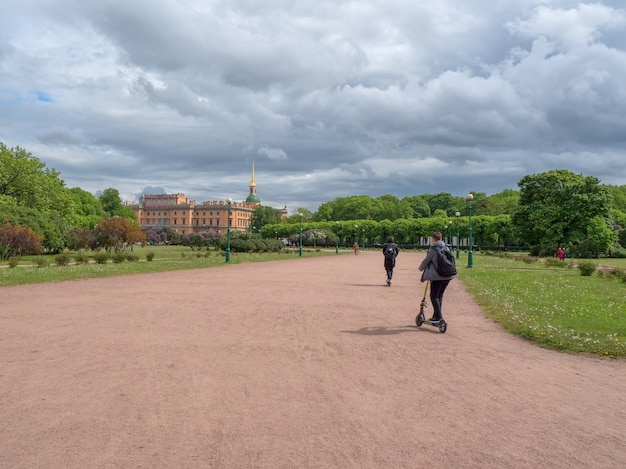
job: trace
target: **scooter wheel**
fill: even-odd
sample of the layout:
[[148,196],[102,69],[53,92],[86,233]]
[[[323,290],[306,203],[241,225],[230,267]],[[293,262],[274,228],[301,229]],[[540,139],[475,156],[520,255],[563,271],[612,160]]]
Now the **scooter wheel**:
[[439,325],[439,330],[441,333],[445,333],[447,329],[447,325],[446,321],[442,319]]
[[421,326],[423,323],[424,322],[422,317],[421,314],[418,314],[416,317],[415,322],[417,327],[421,327]]

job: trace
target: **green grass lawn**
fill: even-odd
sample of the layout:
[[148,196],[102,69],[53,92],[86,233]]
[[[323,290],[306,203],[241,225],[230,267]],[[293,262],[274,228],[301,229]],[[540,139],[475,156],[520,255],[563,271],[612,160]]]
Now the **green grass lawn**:
[[[565,351],[613,357],[626,357],[626,284],[616,279],[601,278],[596,273],[590,277],[581,276],[578,269],[551,267],[542,262],[526,263],[517,260],[474,254],[474,266],[471,270],[460,263],[460,278],[488,316],[511,332],[526,338],[544,347]],[[626,261],[620,260],[611,266],[626,268]],[[598,260],[599,265],[604,263]]]
[[[91,255],[89,264],[74,263],[74,253],[72,253],[72,264],[65,266],[55,266],[55,256],[26,256],[21,259],[17,267],[9,268],[7,260],[0,263],[0,286],[38,283],[93,278],[109,277],[113,276],[221,266],[225,265],[225,253],[221,251],[191,251],[189,247],[179,246],[151,246],[147,247],[136,247],[131,254],[137,255],[140,261],[134,262],[125,261],[121,263],[114,263],[110,260],[105,264],[96,264]],[[274,260],[294,259],[299,257],[299,249],[287,249],[279,253],[231,253],[231,264],[237,264],[247,262],[260,262]],[[335,255],[335,251],[325,250],[303,249],[303,257],[314,257],[322,255]],[[45,258],[49,265],[45,267],[39,267],[36,263],[37,259]],[[147,261],[147,253],[154,253],[153,261]]]

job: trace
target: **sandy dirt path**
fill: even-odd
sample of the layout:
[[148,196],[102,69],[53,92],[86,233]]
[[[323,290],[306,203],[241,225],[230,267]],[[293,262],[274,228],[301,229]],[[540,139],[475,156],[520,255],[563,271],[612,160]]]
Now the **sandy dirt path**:
[[382,253],[363,252],[358,256],[346,255],[104,279],[0,288],[0,468],[511,468],[626,468],[626,362],[574,356],[543,350],[505,332],[485,317],[457,280],[449,286],[443,312],[450,325],[445,335],[427,325],[416,329],[414,321],[423,287],[416,267],[424,254],[400,253],[392,288],[385,287]]

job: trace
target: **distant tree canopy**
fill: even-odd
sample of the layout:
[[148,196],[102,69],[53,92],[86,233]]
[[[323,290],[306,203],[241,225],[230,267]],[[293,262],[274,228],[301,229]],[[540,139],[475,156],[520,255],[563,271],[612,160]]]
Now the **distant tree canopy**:
[[[467,213],[467,205],[465,197],[454,196],[449,193],[444,192],[436,194],[427,194],[411,196],[400,199],[392,195],[387,194],[374,198],[366,195],[337,198],[332,201],[322,204],[311,219],[315,221],[334,221],[371,219],[376,221],[418,218],[428,218],[436,214],[454,217],[456,212]],[[510,209],[515,206],[519,195],[516,191],[508,190],[503,193],[488,197],[483,193],[473,193],[474,197],[472,204],[475,214],[495,215],[508,214]]]
[[109,217],[119,216],[131,220],[136,220],[136,216],[131,208],[124,206],[118,190],[113,188],[106,188],[99,197],[99,200],[104,211]]
[[260,205],[254,209],[251,219],[250,224],[252,231],[256,233],[265,225],[270,224],[280,223],[282,219],[281,211],[272,207]]
[[566,170],[554,170],[526,176],[519,181],[520,193],[519,204],[512,214],[512,221],[520,238],[531,246],[538,246],[550,244],[559,245],[578,243],[590,237],[606,240],[600,241],[599,250],[606,250],[610,247],[611,241],[609,219],[611,211],[611,197],[607,188],[601,185],[598,179],[575,174]]

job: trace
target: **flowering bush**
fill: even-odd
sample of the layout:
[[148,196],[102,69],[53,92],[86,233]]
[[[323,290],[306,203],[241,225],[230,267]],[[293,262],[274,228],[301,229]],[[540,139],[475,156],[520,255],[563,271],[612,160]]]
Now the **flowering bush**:
[[43,237],[35,233],[31,228],[6,223],[0,227],[0,259],[7,259],[14,256],[33,255],[37,255],[42,254],[44,250],[43,243]]

